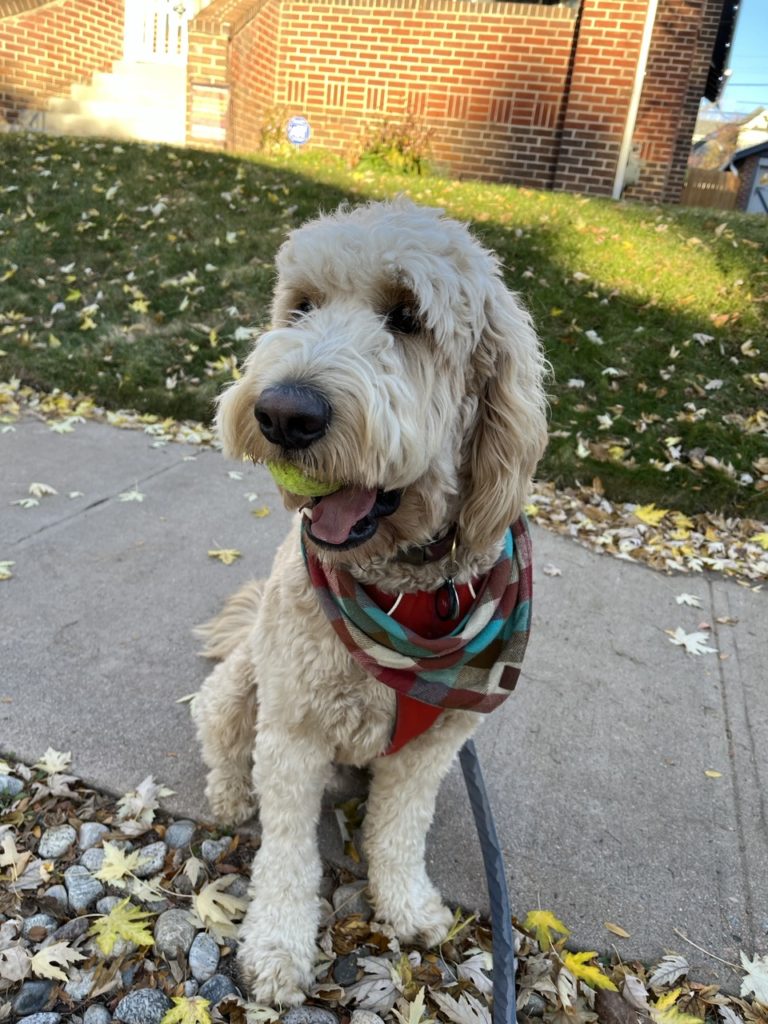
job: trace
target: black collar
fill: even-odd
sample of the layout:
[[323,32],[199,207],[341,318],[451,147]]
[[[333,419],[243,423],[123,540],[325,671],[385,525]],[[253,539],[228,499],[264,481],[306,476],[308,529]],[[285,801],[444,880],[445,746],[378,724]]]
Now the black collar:
[[396,556],[396,560],[413,565],[421,565],[438,561],[446,556],[451,550],[457,534],[457,524],[453,523],[449,528],[447,532],[440,538],[420,547],[410,547],[401,552]]

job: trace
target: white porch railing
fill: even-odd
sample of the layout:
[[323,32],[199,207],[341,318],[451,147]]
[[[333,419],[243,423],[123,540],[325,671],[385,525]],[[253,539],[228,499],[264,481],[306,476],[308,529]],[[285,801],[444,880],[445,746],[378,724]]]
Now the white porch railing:
[[182,65],[186,63],[188,44],[188,22],[201,5],[193,0],[125,0],[125,38],[124,45],[125,59],[129,61]]

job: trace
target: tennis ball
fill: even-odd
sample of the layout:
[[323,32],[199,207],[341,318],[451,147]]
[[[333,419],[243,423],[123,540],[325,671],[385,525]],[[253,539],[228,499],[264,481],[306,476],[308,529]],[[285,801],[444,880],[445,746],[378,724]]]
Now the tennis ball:
[[267,462],[266,464],[276,483],[295,495],[311,497],[320,497],[328,495],[340,489],[342,484],[334,482],[325,482],[317,480],[301,472],[296,466],[283,462]]

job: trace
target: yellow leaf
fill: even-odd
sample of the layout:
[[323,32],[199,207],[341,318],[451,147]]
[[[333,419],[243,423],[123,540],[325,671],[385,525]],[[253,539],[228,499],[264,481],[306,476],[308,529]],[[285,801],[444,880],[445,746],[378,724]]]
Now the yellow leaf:
[[253,510],[251,514],[258,518],[263,518],[270,515],[270,510],[268,506],[263,506]]
[[57,348],[61,347],[61,341],[53,333],[49,333],[48,338],[48,344],[50,348]]
[[118,938],[133,942],[139,946],[151,946],[154,941],[153,933],[146,927],[148,919],[153,915],[129,904],[128,897],[116,905],[108,914],[98,917],[88,932],[95,937],[99,949],[106,955],[110,955]]
[[218,334],[215,329],[211,329],[209,333],[209,342],[212,348],[218,346]]
[[542,950],[549,950],[552,945],[552,931],[556,932],[563,936],[571,934],[568,928],[548,910],[529,911],[524,923],[526,929],[533,932]]
[[582,980],[593,988],[607,989],[613,991],[619,991],[613,982],[596,966],[588,964],[588,961],[597,957],[597,952],[572,953],[566,952],[563,958],[564,965],[575,977]]
[[539,508],[534,504],[529,502],[524,508],[525,515],[529,517],[534,517],[538,514]]
[[72,289],[67,295],[64,302],[74,302],[79,300],[82,296],[82,292],[78,289]]
[[134,851],[127,855],[113,843],[107,841],[103,843],[104,856],[101,867],[94,873],[94,877],[103,881],[108,881],[120,887],[124,887],[123,878],[138,866],[140,859],[139,851]]
[[695,525],[692,519],[680,512],[672,512],[672,518],[674,525],[680,529],[692,529]]
[[654,503],[637,507],[634,511],[634,515],[643,522],[649,525],[657,526],[667,514],[669,510],[665,509],[657,509]]
[[683,990],[678,988],[667,993],[658,999],[656,1003],[651,1006],[651,1015],[656,1024],[702,1024],[701,1018],[678,1011],[674,1004]]
[[704,772],[706,777],[714,779],[722,777],[722,773],[715,770],[709,769]]
[[629,938],[630,934],[626,930],[619,926],[611,922],[606,922],[603,923],[607,930],[618,936],[622,938]]
[[758,543],[764,550],[768,550],[768,532],[761,532],[750,537],[748,541]]
[[7,580],[12,578],[13,574],[10,568],[16,563],[13,561],[0,561],[0,580]]
[[160,1024],[211,1024],[211,1018],[208,1009],[210,1001],[201,997],[192,998],[172,996],[174,1007],[166,1012],[162,1018]]
[[207,552],[209,557],[216,558],[226,565],[232,564],[237,558],[241,557],[241,552],[235,549],[212,549]]
[[225,891],[234,879],[235,875],[225,875],[204,886],[200,891],[192,897],[193,907],[204,927],[223,936],[235,936],[237,932],[236,920],[241,919],[248,905],[246,899],[229,894]]

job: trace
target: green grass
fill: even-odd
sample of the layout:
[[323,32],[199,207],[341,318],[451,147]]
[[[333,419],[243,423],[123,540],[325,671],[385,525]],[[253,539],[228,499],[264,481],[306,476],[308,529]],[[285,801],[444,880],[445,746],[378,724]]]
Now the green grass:
[[507,282],[522,295],[533,314],[555,374],[550,389],[552,440],[540,474],[563,485],[600,477],[609,497],[680,509],[768,518],[768,488],[759,479],[768,474],[765,413],[767,403],[768,337],[768,228],[764,218],[713,211],[644,206],[474,182],[352,171],[330,156],[312,151],[250,160],[176,149],[13,134],[0,140],[0,377],[18,376],[35,387],[88,394],[104,405],[209,420],[214,396],[250,347],[246,331],[266,325],[276,249],[290,228],[345,199],[358,200],[404,192],[468,222],[503,261]]

